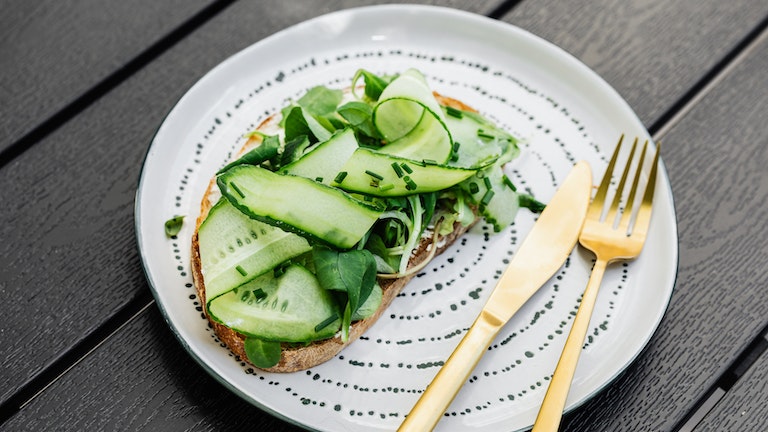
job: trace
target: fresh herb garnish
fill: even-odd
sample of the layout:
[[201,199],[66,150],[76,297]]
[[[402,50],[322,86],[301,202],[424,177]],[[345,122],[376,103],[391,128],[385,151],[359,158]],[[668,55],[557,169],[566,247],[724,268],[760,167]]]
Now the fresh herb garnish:
[[391,81],[392,80],[374,74],[360,68],[352,79],[352,84],[353,90],[360,77],[363,78],[365,85],[365,95],[369,100],[374,101],[378,100],[382,92]]
[[244,349],[249,361],[259,368],[269,368],[278,364],[281,357],[281,346],[279,342],[267,341],[252,337],[246,337],[244,344]]
[[342,340],[346,341],[351,316],[366,300],[370,294],[376,281],[376,262],[371,252],[365,249],[361,250],[338,251],[316,245],[312,252],[316,275],[320,284],[324,289],[346,293],[347,301],[342,322]]
[[174,216],[174,217],[166,221],[164,225],[165,232],[166,236],[170,238],[176,236],[180,231],[183,225],[184,216]]

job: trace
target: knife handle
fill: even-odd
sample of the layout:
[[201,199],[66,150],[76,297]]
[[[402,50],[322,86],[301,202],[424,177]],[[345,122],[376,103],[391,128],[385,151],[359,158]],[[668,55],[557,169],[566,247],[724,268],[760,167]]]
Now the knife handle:
[[431,431],[438,422],[489,346],[504,323],[488,311],[483,310],[463,338],[451,355],[421,396],[398,430],[399,432],[414,431]]

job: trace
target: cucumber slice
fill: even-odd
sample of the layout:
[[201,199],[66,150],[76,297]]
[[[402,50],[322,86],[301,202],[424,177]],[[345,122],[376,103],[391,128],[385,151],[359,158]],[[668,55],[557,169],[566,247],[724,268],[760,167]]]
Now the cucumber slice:
[[383,91],[373,113],[373,123],[379,132],[389,143],[381,148],[381,152],[416,160],[432,160],[441,164],[446,162],[451,154],[453,142],[449,131],[444,122],[444,114],[422,75],[414,69],[410,69],[391,82]]
[[237,208],[253,218],[328,244],[343,249],[351,248],[365,235],[380,215],[382,211],[356,199],[339,189],[330,187],[303,177],[275,173],[262,168],[248,165],[239,165],[219,176],[217,182],[224,196]]
[[331,184],[345,190],[383,197],[390,196],[404,196],[422,193],[426,193],[446,189],[463,181],[475,174],[477,170],[426,164],[364,148],[358,148],[341,168],[341,172],[347,173],[340,182],[335,181]]
[[[292,342],[309,342],[333,337],[341,326],[340,313],[331,293],[321,288],[317,279],[312,273],[301,265],[294,264],[289,266],[281,276],[277,278],[270,272],[240,287],[221,296],[209,305],[209,313],[213,319],[245,335],[269,341]],[[337,318],[328,323],[330,317]]]
[[458,111],[461,118],[454,115],[447,115],[445,120],[454,140],[454,153],[447,165],[471,168],[481,168],[494,162],[501,156],[503,148],[497,140],[487,140],[482,138],[478,135],[480,130],[485,131],[489,126],[478,121],[475,117],[463,114],[463,111]]
[[[469,193],[478,205],[480,213],[488,223],[492,224],[494,231],[499,232],[513,222],[519,209],[519,196],[507,183],[504,179],[504,173],[503,166],[517,155],[519,151],[515,145],[510,144],[496,162],[491,166],[486,168],[478,174],[484,176],[471,178],[461,184],[462,188]],[[476,186],[471,186],[472,182]]]
[[256,220],[251,219],[231,205],[227,200],[222,198],[209,212],[207,217],[200,227],[198,237],[202,272],[204,277],[206,296],[208,302],[270,270],[282,262],[311,250],[309,243],[302,237]]
[[355,138],[354,131],[350,128],[334,134],[330,139],[322,143],[317,144],[314,148],[297,160],[281,168],[280,172],[305,177],[327,185],[331,183],[338,172],[340,171],[343,164],[353,153],[358,148],[358,144]]

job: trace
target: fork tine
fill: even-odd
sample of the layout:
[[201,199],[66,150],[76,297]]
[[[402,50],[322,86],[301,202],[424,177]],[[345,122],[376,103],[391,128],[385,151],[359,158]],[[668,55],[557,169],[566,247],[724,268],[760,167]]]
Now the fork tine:
[[597,192],[590,205],[588,211],[586,218],[593,220],[599,220],[602,214],[606,196],[609,189],[613,171],[623,142],[624,135],[622,134],[616,146],[613,154],[604,174]]
[[652,204],[655,190],[661,144],[657,143],[651,170],[642,201],[635,222],[632,233],[632,237],[640,238],[640,237],[644,238],[647,233],[652,209]]
[[613,223],[615,219],[624,190],[628,176],[630,170],[638,142],[638,138],[635,138],[629,155],[623,171],[611,205],[606,216],[606,221]]
[[[635,205],[635,199],[638,188],[640,178],[643,171],[642,168],[644,165],[646,153],[648,145],[648,140],[646,140],[643,146],[636,170],[633,182],[631,187],[629,196],[626,202],[625,208],[618,226],[619,230],[627,232],[629,227],[631,218]],[[629,167],[629,160],[628,165]]]

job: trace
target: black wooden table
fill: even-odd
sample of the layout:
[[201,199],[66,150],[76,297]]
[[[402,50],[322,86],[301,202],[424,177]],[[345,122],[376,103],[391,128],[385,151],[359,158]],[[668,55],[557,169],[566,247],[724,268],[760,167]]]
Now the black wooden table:
[[[0,12],[0,234],[0,291],[4,305],[0,339],[3,361],[0,376],[0,430],[293,430],[297,429],[240,400],[202,370],[175,339],[158,310],[144,274],[134,232],[134,197],[144,155],[164,115],[195,81],[228,56],[284,28],[327,12],[378,2],[343,0],[314,1],[282,0],[250,1],[169,0],[163,1],[7,1]],[[548,0],[460,2],[450,0],[417,2],[459,8],[513,24],[562,47],[593,69],[623,96],[655,139],[665,141],[664,158],[675,200],[680,248],[679,274],[668,311],[649,344],[628,370],[589,402],[567,416],[562,429],[572,431],[768,430],[768,340],[768,71],[768,1],[678,0],[564,2]]]

